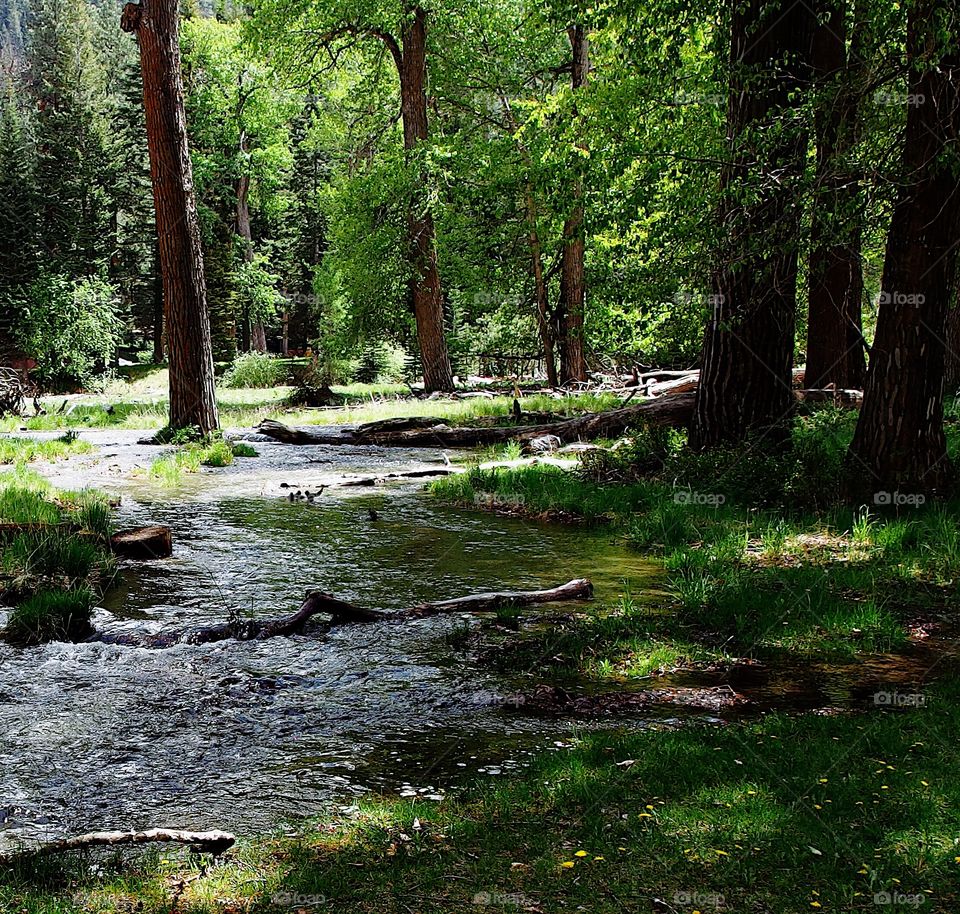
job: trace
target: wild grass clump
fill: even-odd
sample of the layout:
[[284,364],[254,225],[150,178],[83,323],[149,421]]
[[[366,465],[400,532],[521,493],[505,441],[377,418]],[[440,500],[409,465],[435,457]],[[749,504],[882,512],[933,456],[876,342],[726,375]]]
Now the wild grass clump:
[[89,453],[94,450],[93,445],[78,438],[75,433],[68,433],[56,439],[39,439],[27,437],[0,437],[0,464],[7,465],[33,462],[38,460],[55,461],[76,455]]
[[221,468],[232,464],[235,456],[256,456],[256,452],[237,454],[237,447],[216,434],[200,440],[189,440],[184,443],[174,452],[159,458],[152,463],[149,470],[149,475],[163,485],[174,486],[182,483],[184,474],[196,474],[202,466]]
[[0,546],[0,599],[14,607],[3,634],[8,640],[21,644],[31,644],[54,638],[75,639],[86,633],[95,596],[107,587],[114,573],[115,563],[107,545],[113,527],[109,500],[103,494],[91,491],[57,492],[41,477],[26,468],[20,467],[0,476],[0,523],[15,525],[14,529],[4,531]]
[[10,614],[4,634],[9,642],[23,646],[39,644],[51,640],[74,641],[87,636],[91,631],[90,621],[95,599],[93,592],[89,588],[82,587],[74,589],[40,591],[21,602]]

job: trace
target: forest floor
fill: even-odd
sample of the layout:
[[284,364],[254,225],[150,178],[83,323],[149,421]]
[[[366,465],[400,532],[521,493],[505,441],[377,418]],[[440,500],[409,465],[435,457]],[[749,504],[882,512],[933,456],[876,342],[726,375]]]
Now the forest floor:
[[[735,451],[691,456],[675,432],[642,433],[617,452],[589,452],[576,473],[550,466],[482,470],[480,461],[516,455],[512,449],[479,453],[476,468],[433,485],[434,498],[537,518],[596,525],[665,563],[663,591],[624,595],[620,602],[529,622],[509,610],[449,640],[465,662],[493,666],[527,682],[532,713],[578,715],[586,706],[570,698],[592,684],[584,717],[607,721],[603,730],[586,726],[569,751],[552,753],[494,785],[488,780],[439,803],[370,796],[340,807],[301,832],[247,839],[212,866],[184,852],[129,852],[35,860],[10,866],[0,877],[0,910],[29,914],[289,911],[450,912],[475,910],[713,912],[870,911],[887,904],[946,914],[960,909],[960,781],[956,776],[960,727],[960,675],[956,669],[957,579],[960,574],[959,501],[930,504],[910,493],[875,493],[870,505],[841,504],[843,457],[855,414],[825,409],[797,419],[791,448],[754,443]],[[642,730],[616,728],[616,696],[661,694],[668,704],[693,683],[712,695],[738,696],[734,713]],[[412,401],[413,409],[510,409],[499,401]],[[952,453],[960,441],[954,405],[948,429]]]

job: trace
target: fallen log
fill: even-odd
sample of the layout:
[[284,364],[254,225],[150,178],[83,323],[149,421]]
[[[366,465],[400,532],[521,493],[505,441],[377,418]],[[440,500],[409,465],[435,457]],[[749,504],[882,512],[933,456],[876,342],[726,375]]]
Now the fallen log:
[[[441,421],[424,418],[414,424],[407,420],[407,427],[384,427],[380,422],[365,426],[289,427],[273,420],[264,420],[257,429],[271,439],[284,443],[303,445],[374,445],[384,447],[427,447],[460,448],[516,442],[523,444],[544,436],[555,436],[562,444],[602,437],[617,437],[636,425],[677,427],[688,424],[692,415],[696,393],[695,389],[678,392],[673,393],[603,412],[535,424],[507,426],[477,426],[451,427]],[[793,391],[797,401],[810,403],[831,402],[844,407],[857,408],[862,401],[862,390],[800,390]],[[666,383],[690,386],[689,377]]]
[[372,487],[392,479],[413,479],[450,476],[459,471],[449,468],[431,469],[391,473],[375,476],[351,478],[333,484],[334,487]]
[[421,604],[398,610],[374,610],[340,600],[329,594],[317,591],[310,592],[299,609],[290,616],[268,621],[249,620],[228,622],[223,624],[185,632],[142,635],[131,633],[116,634],[100,633],[91,637],[87,641],[150,648],[163,648],[181,644],[204,644],[233,639],[244,641],[299,634],[316,615],[330,616],[326,629],[345,624],[361,624],[428,617],[445,613],[464,612],[475,613],[494,612],[505,606],[527,606],[552,602],[592,599],[593,585],[588,579],[577,579],[557,587],[543,590],[492,592]]
[[617,436],[633,425],[682,425],[688,422],[692,414],[694,394],[689,393],[642,402],[627,407],[539,424],[491,427],[451,427],[439,421],[427,427],[370,431],[361,426],[339,426],[308,428],[291,428],[273,420],[264,420],[257,429],[262,433],[282,443],[306,445],[374,445],[389,447],[469,447],[518,441],[522,443],[545,435],[555,435],[563,443],[570,443],[587,438]]
[[87,849],[99,846],[115,847],[121,845],[156,843],[177,843],[187,845],[197,852],[221,855],[235,844],[235,835],[221,831],[198,832],[158,828],[137,832],[94,832],[26,848],[0,856],[0,862],[9,863],[36,856]]

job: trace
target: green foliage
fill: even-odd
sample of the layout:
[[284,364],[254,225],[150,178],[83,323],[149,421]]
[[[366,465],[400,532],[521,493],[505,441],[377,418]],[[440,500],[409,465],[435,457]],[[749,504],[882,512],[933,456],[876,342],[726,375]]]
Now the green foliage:
[[238,356],[222,378],[222,385],[228,388],[270,388],[287,383],[289,379],[289,368],[286,363],[270,355],[254,352],[249,352]]
[[94,278],[73,280],[64,275],[47,274],[41,277],[17,294],[8,294],[5,305],[16,315],[15,336],[21,347],[38,361],[34,374],[45,387],[52,390],[68,390],[89,385],[102,373],[115,352],[120,339],[121,325],[115,313],[116,297],[114,289],[105,280]]

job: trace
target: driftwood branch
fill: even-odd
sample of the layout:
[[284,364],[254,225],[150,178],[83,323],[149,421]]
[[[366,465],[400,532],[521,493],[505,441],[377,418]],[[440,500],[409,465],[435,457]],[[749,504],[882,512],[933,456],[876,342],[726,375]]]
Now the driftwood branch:
[[187,845],[198,852],[220,855],[235,844],[235,835],[221,831],[197,832],[157,828],[139,832],[94,832],[22,849],[0,857],[0,862],[7,863],[36,856],[80,850],[101,846],[137,845],[151,843],[177,843]]
[[505,606],[526,606],[552,602],[592,599],[593,587],[589,580],[577,579],[557,587],[543,590],[491,592],[417,605],[404,609],[389,611],[371,609],[340,600],[329,594],[317,591],[309,593],[300,608],[294,614],[274,620],[234,622],[183,632],[142,635],[127,633],[112,635],[106,633],[94,635],[89,641],[153,648],[163,648],[183,643],[204,644],[233,639],[244,641],[299,634],[315,616],[328,616],[327,629],[340,625],[402,620],[456,612],[494,612]]

